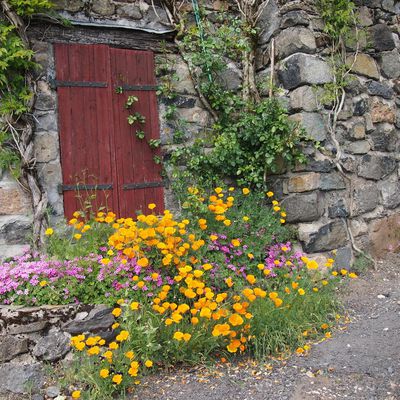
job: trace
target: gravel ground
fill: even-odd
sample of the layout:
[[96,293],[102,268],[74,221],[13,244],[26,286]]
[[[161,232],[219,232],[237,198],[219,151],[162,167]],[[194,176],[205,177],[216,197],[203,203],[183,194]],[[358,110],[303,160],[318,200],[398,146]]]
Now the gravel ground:
[[351,321],[333,332],[332,338],[315,345],[307,356],[295,356],[285,361],[271,360],[269,365],[260,367],[250,361],[211,369],[180,370],[156,375],[147,378],[130,399],[135,400],[269,400],[326,400],[337,399],[400,400],[400,256],[392,256],[384,262],[379,263],[377,270],[364,273],[359,279],[351,281],[344,294],[344,302]]

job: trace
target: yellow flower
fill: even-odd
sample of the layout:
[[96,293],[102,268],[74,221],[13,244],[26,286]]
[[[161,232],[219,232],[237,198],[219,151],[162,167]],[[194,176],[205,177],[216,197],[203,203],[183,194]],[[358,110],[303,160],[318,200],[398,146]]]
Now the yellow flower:
[[238,326],[243,324],[243,318],[238,314],[235,313],[231,315],[229,319],[229,323],[233,326]]
[[116,322],[117,323],[115,323],[111,326],[113,330],[117,329],[120,325],[120,324]]
[[104,368],[105,369],[101,369],[99,373],[100,377],[104,379],[108,377],[109,375],[109,370]]
[[74,238],[77,240],[81,239],[82,235],[77,233],[78,234],[74,234]]
[[337,271],[333,271],[332,274],[333,276],[337,276],[338,274],[338,272]]
[[43,287],[47,285],[47,281],[45,280],[43,280],[39,282],[39,284],[42,288]]
[[243,216],[243,218],[242,218],[244,222],[250,221],[248,220],[251,219],[247,216]]
[[212,241],[216,241],[218,238],[218,236],[216,235],[210,235],[210,240]]
[[112,381],[114,383],[118,385],[122,382],[122,378],[123,379],[121,374],[117,374],[113,376]]
[[227,219],[226,218],[223,222],[224,225],[226,226],[230,226],[231,224],[231,220]]
[[274,194],[272,191],[268,191],[266,194],[268,198],[269,196],[269,198],[275,195]]
[[325,335],[326,338],[331,338],[331,332],[326,332]]
[[112,261],[108,258],[102,258],[101,263],[104,265],[106,265],[110,263]]
[[156,208],[156,204],[152,203],[150,203],[149,205],[148,203],[148,207],[151,211],[152,210]]
[[340,271],[343,276],[344,276],[349,272],[345,269],[341,269]]
[[186,343],[187,342],[190,340],[191,336],[192,335],[188,333],[184,333],[186,334],[183,334],[183,339]]
[[327,284],[330,283],[326,280],[322,280],[321,282],[323,286],[329,285]]
[[274,205],[273,210],[276,212],[280,211],[280,207],[279,206],[275,206]]
[[299,295],[303,296],[305,293],[305,291],[301,288],[299,289],[298,290]]
[[120,334],[116,336],[116,340],[120,342],[127,340],[129,336],[129,332],[125,330],[123,330],[119,333]]
[[139,303],[137,302],[132,302],[130,305],[131,310],[138,310],[139,306]]
[[73,391],[71,395],[73,399],[79,399],[81,396],[81,392],[78,390],[74,390],[76,391]]
[[283,301],[282,299],[278,298],[277,298],[273,300],[276,307],[280,307],[282,305]]
[[322,330],[323,328],[324,330],[329,328],[329,325],[327,323],[323,323],[321,326]]
[[88,354],[91,355],[98,355],[100,352],[100,348],[98,346],[94,346],[90,348],[87,351]]
[[174,339],[178,341],[181,341],[183,338],[184,334],[182,332],[178,331],[174,333],[173,338]]
[[141,266],[142,267],[147,267],[149,263],[148,259],[145,257],[138,259],[137,261],[137,265]]
[[318,269],[318,263],[314,260],[309,260],[311,261],[307,262],[307,269],[313,270]]
[[242,192],[244,195],[248,195],[250,192],[251,191],[247,188],[243,188],[242,191]]
[[303,354],[304,353],[304,349],[301,347],[300,347],[296,349],[296,353],[299,354]]
[[133,351],[127,351],[125,354],[125,355],[128,359],[132,359],[134,356],[134,355]]
[[120,316],[122,311],[121,308],[114,308],[112,312],[112,315],[116,316],[114,317],[118,317]]
[[220,187],[218,187],[214,189],[217,194],[219,194],[224,190]]
[[250,275],[252,274],[248,275],[247,275],[246,279],[250,284],[254,284],[255,283],[257,279],[253,276],[255,275]]
[[153,362],[150,360],[146,360],[145,363],[144,363],[147,368],[151,368],[153,366]]
[[51,236],[54,232],[55,231],[51,228],[47,228],[45,232],[46,237],[47,236]]
[[115,350],[119,348],[119,347],[118,343],[114,342],[112,342],[109,344],[109,348],[113,350]]
[[237,239],[232,239],[231,242],[232,245],[236,247],[240,246],[240,241]]
[[353,279],[357,278],[358,276],[356,274],[352,272],[352,274],[351,272],[348,276]]

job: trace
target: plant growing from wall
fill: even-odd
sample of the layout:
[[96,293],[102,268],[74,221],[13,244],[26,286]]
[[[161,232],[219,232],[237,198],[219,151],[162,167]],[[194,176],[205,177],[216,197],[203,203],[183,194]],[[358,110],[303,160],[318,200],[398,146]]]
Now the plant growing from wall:
[[[168,6],[171,13],[179,23],[180,31],[177,38],[178,45],[191,73],[196,88],[203,103],[210,113],[214,121],[211,133],[206,139],[198,139],[190,146],[176,150],[172,155],[171,160],[174,165],[186,165],[185,172],[179,169],[177,174],[188,180],[208,185],[225,177],[232,177],[241,185],[264,188],[268,173],[277,171],[280,158],[288,164],[298,161],[305,161],[300,144],[307,139],[303,130],[289,120],[286,110],[277,98],[261,98],[255,78],[255,52],[258,40],[257,22],[267,2],[238,0],[233,14],[219,13],[216,23],[211,24],[194,3],[197,25],[190,24],[187,18],[179,12],[180,6],[175,2],[169,2]],[[239,60],[241,67],[241,84],[239,88],[229,88],[224,79],[227,69],[227,64],[232,60]],[[211,144],[213,148],[205,150]]]
[[47,197],[39,183],[35,169],[35,161],[33,147],[33,123],[29,115],[34,101],[35,83],[30,73],[35,66],[33,60],[33,52],[30,48],[24,20],[28,20],[33,14],[51,9],[51,3],[47,0],[1,0],[0,4],[3,15],[0,19],[0,95],[1,99],[0,108],[0,168],[10,170],[12,174],[31,195],[33,210],[33,244],[36,248],[43,242],[46,225],[45,215],[47,206]]
[[[352,210],[353,198],[353,193],[352,180],[346,173],[342,166],[341,161],[343,153],[339,142],[336,137],[338,117],[344,107],[346,96],[346,86],[351,82],[350,73],[355,63],[359,52],[359,39],[361,33],[357,25],[357,19],[355,13],[355,5],[352,1],[342,0],[317,0],[315,5],[318,12],[325,23],[324,32],[328,35],[331,44],[330,53],[330,62],[332,70],[333,81],[324,85],[322,94],[320,101],[324,104],[330,106],[328,117],[328,130],[332,141],[335,147],[335,155],[325,153],[334,163],[338,171],[345,179],[349,184],[350,208]],[[360,249],[356,244],[347,218],[342,218],[346,224],[349,237],[354,251],[376,264],[372,258]],[[348,57],[346,48],[346,44],[355,41],[355,51],[353,57]],[[353,61],[348,65],[349,59]]]

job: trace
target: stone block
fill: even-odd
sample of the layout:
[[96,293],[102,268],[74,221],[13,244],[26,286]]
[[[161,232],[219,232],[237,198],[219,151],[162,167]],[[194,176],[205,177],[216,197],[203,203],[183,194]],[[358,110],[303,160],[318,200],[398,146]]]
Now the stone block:
[[179,118],[185,120],[186,122],[193,123],[204,127],[208,125],[210,117],[209,116],[208,112],[206,111],[202,108],[198,107],[187,109],[189,108],[183,108],[177,109],[176,113]]
[[0,216],[0,244],[13,245],[20,244],[24,244],[28,242],[32,227],[32,220],[30,217],[18,215],[19,216]]
[[367,140],[361,140],[353,142],[352,142],[346,145],[345,148],[346,152],[353,154],[366,154],[371,150],[371,146]]
[[394,157],[373,155],[368,154],[363,156],[360,164],[358,168],[358,175],[362,177],[367,179],[378,180],[382,179],[392,173],[396,169],[397,163]]
[[379,129],[376,130],[376,131],[370,134],[370,138],[372,143],[372,149],[375,151],[385,152],[389,152],[396,151],[399,141],[398,135],[395,130],[387,131],[389,132]]
[[302,27],[293,27],[284,30],[277,36],[275,40],[277,57],[280,59],[287,57],[295,53],[304,53],[311,54],[315,53],[316,49],[316,43],[314,35],[309,29]]
[[37,93],[34,108],[40,111],[48,111],[55,110],[56,106],[56,93],[50,89],[49,85],[46,81],[40,80],[37,83]]
[[283,61],[281,66],[278,71],[278,77],[280,81],[286,89],[293,89],[301,85],[306,84],[310,85],[327,83],[332,81],[332,73],[328,63],[315,56],[304,54],[294,54]]
[[348,133],[349,138],[353,140],[357,140],[364,139],[365,137],[365,124],[361,122],[356,122],[351,128]]
[[386,122],[392,124],[394,124],[396,119],[395,112],[395,107],[379,101],[374,101],[371,107],[371,115],[372,123],[377,123]]
[[260,39],[260,44],[264,44],[268,42],[272,36],[279,28],[281,19],[278,5],[276,0],[270,0],[264,8],[259,18],[258,25],[261,30]]
[[318,189],[320,184],[320,174],[312,172],[306,173],[296,175],[289,178],[288,183],[288,188],[289,192],[293,193],[297,193],[310,191]]
[[30,245],[26,244],[22,245],[20,245],[0,244],[0,261],[23,255],[24,254],[30,249]]
[[10,362],[10,363],[0,364],[0,393],[9,392],[19,394],[27,393],[27,387],[31,388],[34,393],[41,388],[44,383],[44,373],[42,365],[40,363],[26,364]]
[[351,220],[350,221],[350,227],[353,237],[358,237],[364,235],[368,233],[368,225],[362,220],[353,219]]
[[108,0],[97,0],[93,2],[91,11],[92,10],[95,14],[96,13],[102,16],[111,16],[115,11],[115,5],[110,2],[112,1]]
[[384,258],[387,253],[392,252],[400,252],[400,214],[397,213],[390,216],[373,221],[370,228],[369,239],[370,244],[372,252],[372,255],[378,258]]
[[396,181],[397,182],[394,182],[385,181],[380,183],[380,187],[382,199],[382,202],[385,208],[392,209],[397,208],[400,204],[400,182]]
[[375,183],[368,182],[364,182],[358,185],[354,190],[353,195],[353,204],[351,212],[351,216],[357,216],[364,213],[374,210],[378,206],[379,202],[379,189]]
[[76,12],[82,9],[85,4],[85,0],[53,0],[54,6],[55,4],[55,9],[60,10],[72,12]]
[[373,24],[373,16],[370,9],[368,7],[364,6],[358,8],[357,13],[358,20],[361,25],[365,27],[370,26]]
[[226,90],[232,90],[234,91],[239,89],[242,85],[242,78],[243,80],[242,72],[234,62],[228,61],[227,60],[224,70],[217,76],[217,80],[222,87]]
[[67,354],[70,349],[70,341],[69,337],[59,330],[54,332],[49,332],[48,335],[43,337],[38,340],[35,346],[32,351],[32,354],[36,357],[46,361],[57,361]]
[[295,11],[290,11],[282,16],[281,27],[283,29],[291,27],[300,26],[308,26],[310,22],[310,17],[305,11],[301,10],[293,10]]
[[349,212],[347,206],[344,201],[343,199],[339,199],[336,203],[328,207],[328,216],[333,219],[336,218],[346,218],[349,216]]
[[338,269],[342,269],[342,268],[346,269],[350,269],[352,262],[353,258],[353,254],[352,250],[350,246],[347,246],[337,249],[335,257],[335,267]]
[[117,6],[116,10],[116,14],[121,17],[123,18],[127,18],[131,19],[138,20],[142,18],[142,13],[140,7],[133,3],[129,4],[126,4]]
[[307,253],[311,253],[328,251],[346,246],[347,240],[347,230],[343,221],[336,221],[325,224],[318,223],[310,224],[299,224],[299,238],[303,245],[304,249]]
[[290,92],[290,105],[291,109],[296,110],[303,110],[309,112],[315,111],[318,109],[318,105],[317,98],[318,94],[316,90],[309,86],[302,86]]
[[29,352],[28,351],[28,341],[26,338],[15,336],[5,335],[7,336],[0,336],[0,363],[2,363],[14,359],[17,355]]
[[26,214],[30,212],[31,208],[29,196],[27,193],[22,190],[20,186],[15,182],[11,184],[2,182],[0,184],[0,215],[17,215]]
[[346,189],[346,184],[344,179],[340,174],[333,172],[326,174],[321,174],[320,177],[320,186],[319,184],[320,189],[324,191],[337,190]]
[[354,101],[353,110],[353,115],[356,116],[361,116],[365,114],[369,109],[368,100],[364,98]]
[[395,44],[392,32],[386,24],[382,23],[383,24],[378,24],[373,26],[369,28],[368,32],[369,34],[369,38],[372,43],[371,44],[372,47],[379,52],[392,50],[395,48]]
[[380,76],[377,65],[374,59],[370,56],[366,54],[359,53],[355,61],[354,60],[354,56],[349,56],[346,61],[346,65],[352,66],[352,71],[357,74],[379,80]]
[[46,112],[35,116],[36,118],[36,130],[37,132],[42,131],[57,131],[57,116],[55,112]]
[[380,53],[380,60],[381,70],[384,76],[389,79],[396,79],[400,77],[400,54],[395,48],[393,51],[385,52]]
[[322,142],[326,139],[327,135],[327,130],[325,125],[324,120],[322,115],[318,113],[313,113],[303,112],[301,113],[294,114],[289,117],[292,121],[298,122],[306,131],[309,136],[314,140]]
[[291,195],[285,198],[282,202],[282,206],[285,210],[287,214],[286,221],[290,223],[307,222],[311,222],[316,220],[320,218],[322,214],[322,211],[320,206],[319,197],[317,192],[313,192],[306,194],[299,194]]
[[59,157],[59,141],[57,132],[47,132],[43,133],[37,133],[34,137],[34,150],[36,161],[40,163],[52,161]]
[[389,100],[393,98],[394,94],[394,93],[393,89],[386,85],[375,81],[371,81],[367,83],[368,94],[375,96],[379,96]]

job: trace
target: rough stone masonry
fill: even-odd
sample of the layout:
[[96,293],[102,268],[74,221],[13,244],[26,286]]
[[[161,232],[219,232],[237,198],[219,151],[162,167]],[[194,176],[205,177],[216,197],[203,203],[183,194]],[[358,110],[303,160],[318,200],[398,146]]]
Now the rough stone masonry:
[[[348,48],[348,62],[353,64],[351,82],[347,88],[345,106],[339,117],[337,137],[343,152],[341,162],[350,181],[345,180],[337,171],[334,164],[317,149],[308,149],[309,162],[269,177],[268,183],[287,211],[287,222],[298,226],[300,240],[306,252],[324,255],[336,249],[338,267],[347,267],[352,258],[352,251],[346,226],[347,220],[356,244],[378,256],[386,251],[399,249],[400,213],[399,153],[400,141],[400,40],[399,35],[400,3],[394,0],[356,0],[359,27],[365,34],[360,42],[360,53],[353,59],[354,49]],[[140,0],[101,0],[94,2],[82,0],[58,0],[57,6],[62,15],[73,23],[71,28],[55,26],[40,22],[33,23],[29,30],[36,60],[42,67],[38,77],[38,92],[35,107],[36,128],[35,145],[37,169],[50,201],[50,214],[54,220],[63,216],[62,196],[56,188],[62,182],[57,121],[57,95],[51,84],[54,74],[53,42],[104,43],[127,48],[146,48],[155,51],[157,66],[169,65],[168,73],[175,72],[179,79],[175,84],[177,113],[186,126],[185,141],[191,141],[209,126],[210,118],[197,95],[185,63],[173,47],[173,29],[161,4]],[[260,19],[261,34],[257,59],[258,81],[264,81],[271,74],[270,43],[275,40],[276,75],[277,83],[283,90],[282,100],[287,104],[292,119],[302,124],[310,136],[319,141],[324,148],[334,151],[334,145],[327,129],[328,110],[320,104],[318,87],[332,80],[332,72],[328,60],[328,46],[321,19],[309,6],[307,2],[270,0]],[[27,248],[30,229],[31,213],[27,196],[5,171],[0,176],[0,257],[7,257],[21,252]],[[162,145],[166,153],[177,145],[174,141],[174,125],[164,117],[166,100],[160,99],[159,106]],[[240,67],[232,59],[227,65],[225,84],[234,89],[241,85]],[[216,0],[207,2],[204,6],[211,21],[215,12],[230,4]],[[163,54],[160,44],[160,38],[167,38],[168,52]],[[166,206],[172,205],[172,195],[166,190]]]

